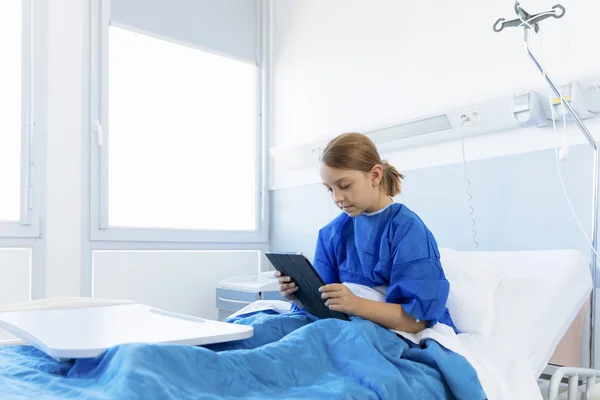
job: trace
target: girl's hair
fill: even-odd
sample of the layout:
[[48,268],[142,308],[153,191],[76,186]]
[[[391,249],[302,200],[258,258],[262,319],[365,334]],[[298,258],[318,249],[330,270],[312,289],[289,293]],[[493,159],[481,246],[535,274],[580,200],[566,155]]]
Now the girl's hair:
[[321,160],[324,164],[332,168],[348,170],[356,170],[364,172],[370,172],[375,165],[381,165],[383,168],[383,177],[380,185],[385,193],[389,196],[393,197],[401,193],[401,181],[404,177],[396,168],[391,165],[385,160],[381,160],[375,145],[367,136],[359,133],[345,133],[331,140],[321,154]]

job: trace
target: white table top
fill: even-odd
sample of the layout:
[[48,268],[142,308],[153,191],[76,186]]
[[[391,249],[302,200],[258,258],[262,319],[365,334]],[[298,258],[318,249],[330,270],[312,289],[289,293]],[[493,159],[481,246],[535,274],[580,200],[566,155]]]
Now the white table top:
[[208,320],[168,312],[137,303],[129,304],[76,308],[65,308],[0,312],[0,327],[56,359],[90,358],[98,356],[107,349],[116,345],[128,343],[173,343],[193,345],[203,345],[244,339],[253,336],[253,327]]

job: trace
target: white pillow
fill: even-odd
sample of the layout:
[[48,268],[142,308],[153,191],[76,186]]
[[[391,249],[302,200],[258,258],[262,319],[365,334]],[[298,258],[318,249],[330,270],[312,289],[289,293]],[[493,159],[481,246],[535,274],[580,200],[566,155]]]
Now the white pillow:
[[497,272],[490,268],[486,268],[485,258],[484,254],[475,252],[461,252],[446,248],[440,248],[441,262],[444,273],[450,285],[450,289],[447,307],[454,324],[461,333],[468,333],[484,335],[488,335],[493,328],[495,309],[494,301],[496,290],[499,284],[499,278]]

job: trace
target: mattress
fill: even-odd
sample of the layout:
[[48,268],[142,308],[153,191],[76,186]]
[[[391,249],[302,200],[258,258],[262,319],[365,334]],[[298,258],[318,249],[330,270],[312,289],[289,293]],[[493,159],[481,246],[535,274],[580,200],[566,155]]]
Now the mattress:
[[481,267],[490,269],[490,273],[497,274],[501,280],[495,296],[495,311],[494,326],[489,336],[471,335],[459,335],[464,346],[493,364],[498,371],[514,387],[514,395],[522,396],[537,389],[534,381],[543,371],[562,337],[588,298],[592,287],[591,275],[587,258],[583,253],[571,250],[553,250],[549,251],[485,252],[470,253],[469,257],[477,257]]

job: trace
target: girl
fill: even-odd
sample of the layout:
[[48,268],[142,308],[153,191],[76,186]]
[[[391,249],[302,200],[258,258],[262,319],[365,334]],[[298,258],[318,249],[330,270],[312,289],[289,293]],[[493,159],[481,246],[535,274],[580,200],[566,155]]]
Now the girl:
[[[244,376],[258,376],[257,381],[277,385],[289,391],[284,397],[331,398],[365,397],[420,399],[487,399],[476,372],[466,358],[431,339],[418,340],[419,344],[389,330],[416,333],[437,323],[445,324],[456,331],[445,304],[449,293],[449,286],[441,267],[437,245],[431,233],[419,218],[405,206],[393,202],[392,197],[399,194],[403,176],[392,166],[381,160],[373,143],[364,135],[349,133],[338,137],[328,144],[322,155],[321,176],[324,184],[343,213],[319,231],[314,266],[326,284],[320,290],[327,306],[334,310],[360,317],[349,323],[332,318],[314,322],[317,318],[304,311],[279,314],[282,310],[244,309],[225,321],[253,326],[254,336],[241,341],[211,345],[209,349],[222,353],[228,369],[242,368]],[[292,311],[301,311],[294,296],[298,286],[287,277],[278,273],[280,293],[294,301]],[[257,384],[244,382],[244,388],[256,391]],[[235,349],[250,350],[241,352],[228,352]]]
[[[393,202],[392,198],[400,193],[403,176],[392,166],[381,159],[373,142],[363,134],[348,133],[339,136],[330,142],[322,153],[320,174],[324,185],[331,192],[335,204],[344,212],[319,231],[314,262],[314,266],[326,284],[320,290],[330,309],[363,318],[390,329],[412,333],[418,332],[439,322],[456,329],[446,307],[450,287],[442,269],[437,244],[432,234],[418,216],[404,205]],[[294,301],[293,311],[301,308],[293,294],[299,289],[289,277],[277,272],[280,293],[285,297]],[[385,296],[385,302],[372,301],[356,295],[342,282],[363,285],[376,290]]]

